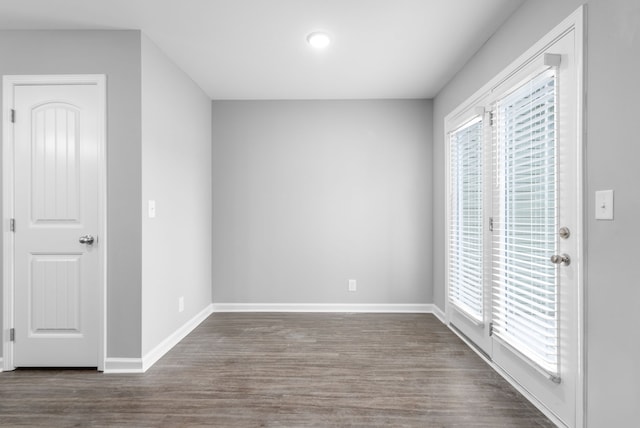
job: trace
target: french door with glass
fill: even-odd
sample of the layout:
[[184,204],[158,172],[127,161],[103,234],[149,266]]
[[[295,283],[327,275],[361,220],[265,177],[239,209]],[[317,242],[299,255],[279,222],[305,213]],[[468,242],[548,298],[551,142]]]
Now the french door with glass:
[[537,45],[530,57],[526,57],[496,78],[478,95],[446,118],[447,170],[447,322],[554,420],[569,427],[580,426],[581,357],[580,352],[581,282],[581,135],[580,12],[564,23],[569,28],[548,36]]

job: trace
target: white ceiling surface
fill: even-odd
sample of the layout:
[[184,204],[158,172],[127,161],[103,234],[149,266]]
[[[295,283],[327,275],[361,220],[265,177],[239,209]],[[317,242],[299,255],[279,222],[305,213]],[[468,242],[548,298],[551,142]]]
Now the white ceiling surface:
[[[359,99],[382,98],[432,98],[524,0],[0,0],[0,29],[140,29],[152,40],[213,99]],[[333,43],[323,51],[313,50],[306,42],[307,33],[320,30],[329,32]]]

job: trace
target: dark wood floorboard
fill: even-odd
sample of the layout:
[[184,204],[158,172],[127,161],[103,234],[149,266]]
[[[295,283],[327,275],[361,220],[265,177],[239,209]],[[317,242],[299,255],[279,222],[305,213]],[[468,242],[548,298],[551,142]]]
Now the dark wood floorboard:
[[554,427],[552,423],[488,366],[456,336],[431,315],[420,314],[213,314],[145,374],[126,375],[106,374],[85,370],[19,370],[0,374],[0,426],[97,427],[463,427]]

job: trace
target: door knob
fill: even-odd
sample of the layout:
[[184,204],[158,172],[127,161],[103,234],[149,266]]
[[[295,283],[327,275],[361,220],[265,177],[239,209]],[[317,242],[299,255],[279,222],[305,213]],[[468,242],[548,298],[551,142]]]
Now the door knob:
[[79,238],[79,242],[82,244],[85,244],[90,245],[94,243],[94,237],[91,235],[84,235]]
[[555,264],[561,264],[565,266],[569,265],[571,261],[570,257],[566,254],[561,254],[563,255],[555,255],[551,256],[550,261]]

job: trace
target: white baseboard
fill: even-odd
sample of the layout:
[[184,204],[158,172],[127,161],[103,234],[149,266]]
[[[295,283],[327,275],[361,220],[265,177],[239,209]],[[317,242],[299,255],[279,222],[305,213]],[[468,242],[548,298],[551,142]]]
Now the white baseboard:
[[146,371],[185,337],[195,329],[202,322],[213,313],[213,304],[209,304],[209,305],[169,336],[142,357],[143,366],[143,372]]
[[104,373],[112,374],[117,373],[144,373],[163,356],[199,325],[203,321],[213,312],[213,305],[210,304],[173,333],[165,339],[141,358],[107,358],[105,362]]
[[112,374],[127,373],[143,373],[143,364],[141,358],[106,358],[104,366],[104,373]]
[[0,372],[4,371],[3,370],[4,364],[3,366],[4,362],[3,364],[3,359],[4,358],[0,357]]
[[361,313],[429,313],[435,315],[440,321],[444,322],[444,314],[436,305],[432,304],[308,304],[304,303],[292,304],[226,303],[215,303],[209,305],[141,358],[107,358],[105,362],[104,373],[144,373],[193,330],[212,313],[233,312],[306,312]]
[[446,317],[444,311],[441,310],[437,305],[433,304],[432,312],[431,313],[439,319],[443,324],[447,324],[446,319]]
[[437,306],[430,304],[341,304],[302,303],[213,303],[213,313],[228,312],[315,312],[360,313],[433,313],[440,319],[440,315],[435,312],[437,311],[441,312]]

